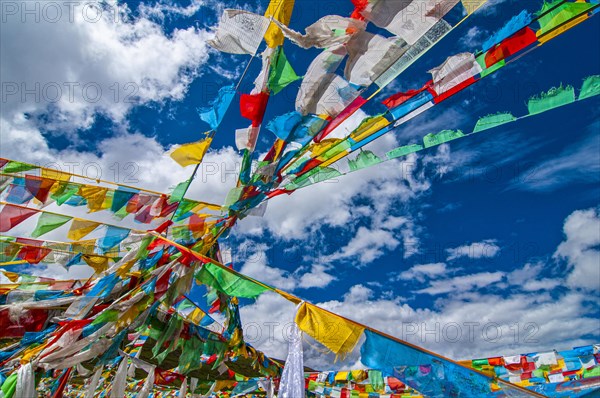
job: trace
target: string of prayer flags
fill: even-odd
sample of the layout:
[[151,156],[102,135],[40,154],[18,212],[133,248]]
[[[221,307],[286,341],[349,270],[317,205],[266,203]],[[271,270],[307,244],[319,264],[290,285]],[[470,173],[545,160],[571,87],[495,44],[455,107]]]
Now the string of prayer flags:
[[176,161],[180,166],[185,167],[191,165],[200,164],[212,141],[211,137],[192,143],[184,144],[173,150],[170,155],[172,159]]
[[453,395],[476,398],[490,395],[492,378],[484,375],[452,362],[442,357],[432,355],[421,349],[388,338],[370,330],[364,330],[366,340],[361,347],[361,362],[370,368],[382,370],[384,374],[396,377],[425,396],[438,397]]
[[223,86],[219,91],[216,98],[211,103],[209,107],[198,108],[197,110],[201,119],[208,124],[209,124],[212,130],[216,130],[222,121],[232,101],[236,94],[235,86]]
[[365,328],[311,304],[303,302],[298,309],[295,319],[296,323],[300,329],[328,348],[338,356],[344,357],[353,350],[362,334]]

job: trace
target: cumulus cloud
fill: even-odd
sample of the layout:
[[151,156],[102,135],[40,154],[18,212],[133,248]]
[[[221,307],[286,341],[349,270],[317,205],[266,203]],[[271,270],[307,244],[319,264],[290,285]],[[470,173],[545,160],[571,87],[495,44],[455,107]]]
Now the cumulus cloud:
[[[566,260],[571,264],[566,274],[543,277],[549,269],[556,269],[543,262],[528,263],[510,272],[482,272],[448,278],[440,276],[447,272],[446,265],[442,263],[416,265],[398,276],[402,280],[430,278],[428,287],[420,293],[433,294],[453,293],[436,300],[433,307],[425,308],[409,304],[402,297],[383,293],[378,296],[373,289],[362,284],[353,285],[340,299],[315,304],[331,311],[415,344],[458,360],[565,348],[595,343],[598,337],[597,303],[591,303],[589,292],[581,291],[581,287],[593,289],[599,278],[590,270],[586,252],[593,251],[600,243],[598,210],[576,210],[565,220],[565,238],[554,254],[554,260]],[[264,294],[255,303],[241,309],[243,320],[261,326],[264,333],[254,344],[268,354],[282,358],[286,352],[285,330],[294,315],[293,305],[272,294]],[[325,355],[309,346],[306,351],[306,365],[329,370],[334,357]],[[338,362],[335,366],[345,368],[356,365],[360,353],[356,350],[345,362]],[[571,282],[566,290],[555,291],[563,277]],[[266,334],[270,322],[278,323],[272,334]],[[501,286],[505,292],[487,289],[493,285]],[[591,281],[586,284],[579,278],[585,273]]]
[[453,292],[460,293],[468,291],[480,289],[501,281],[505,274],[502,272],[483,272],[473,274],[458,276],[448,279],[431,281],[428,287],[417,291],[418,293],[422,293],[434,295]]
[[497,241],[493,239],[487,239],[482,241],[447,249],[448,256],[447,260],[450,261],[458,259],[462,257],[467,257],[471,259],[492,258],[496,256],[500,252],[500,248],[497,244]]
[[439,277],[443,275],[447,272],[446,263],[431,263],[429,264],[418,264],[413,266],[409,269],[403,272],[398,275],[398,279],[403,280],[416,280],[420,282],[424,282],[426,278],[430,279],[434,279]]
[[[293,291],[299,288],[305,289],[314,288],[322,288],[327,286],[337,278],[326,271],[329,269],[323,265],[318,264],[314,264],[308,269],[305,267],[298,267],[294,272],[290,272],[280,267],[273,267],[269,265],[267,254],[268,246],[263,243],[251,242],[253,249],[246,253],[248,256],[240,271],[241,273],[267,283],[275,287],[288,291]],[[244,245],[246,245],[251,241],[247,241]]]
[[[161,25],[145,17],[134,18],[125,3],[53,3],[55,10],[51,17],[41,7],[37,15],[29,15],[30,19],[22,17],[21,9],[28,7],[27,2],[14,2],[16,13],[3,15],[3,45],[0,51],[2,59],[3,99],[2,114],[5,124],[18,128],[24,124],[29,125],[39,118],[47,130],[89,128],[99,113],[117,122],[123,122],[131,107],[152,102],[161,103],[167,100],[183,100],[190,84],[200,71],[199,67],[208,59],[207,39],[211,33],[193,27],[178,29],[167,35]],[[25,114],[29,115],[26,124],[21,116]],[[37,23],[30,18],[38,17]],[[11,133],[3,129],[5,135]]]
[[559,246],[554,254],[554,258],[566,260],[570,268],[570,273],[567,279],[568,286],[575,288],[580,288],[597,291],[600,290],[600,251],[597,246],[600,245],[600,215],[598,209],[588,209],[574,212],[566,219],[563,230],[566,238]]

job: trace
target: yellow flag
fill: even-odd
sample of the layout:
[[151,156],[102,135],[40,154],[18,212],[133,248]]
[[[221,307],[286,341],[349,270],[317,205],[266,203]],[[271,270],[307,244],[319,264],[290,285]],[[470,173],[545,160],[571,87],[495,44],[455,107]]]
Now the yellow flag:
[[377,115],[366,119],[351,133],[350,137],[357,142],[362,140],[366,138],[390,124],[390,122],[382,115]]
[[83,255],[82,258],[86,263],[88,265],[92,268],[93,268],[96,273],[100,273],[108,268],[108,258],[103,256],[85,255]]
[[468,15],[473,13],[487,1],[488,0],[461,0],[463,6],[466,10]]
[[100,225],[100,223],[74,218],[70,228],[67,235],[68,239],[78,241],[90,233]]
[[337,355],[344,356],[353,350],[364,330],[364,328],[335,315],[310,304],[303,303],[299,309],[296,315],[295,321],[300,329],[331,350]]
[[103,205],[109,188],[82,185],[79,190],[79,195],[87,200],[87,205],[90,212],[97,211],[103,209]]
[[[286,25],[288,25],[290,21],[294,5],[294,0],[271,0],[271,1],[264,15],[267,18],[272,18]],[[264,36],[266,43],[270,48],[274,48],[283,44],[284,38],[280,28],[275,23],[271,23]]]
[[184,167],[195,164],[201,163],[204,156],[212,141],[212,138],[208,138],[206,139],[192,143],[184,144],[179,147],[172,152],[170,156],[180,165]]
[[19,279],[20,275],[16,273],[2,270],[2,271],[4,274],[11,282],[15,283]]

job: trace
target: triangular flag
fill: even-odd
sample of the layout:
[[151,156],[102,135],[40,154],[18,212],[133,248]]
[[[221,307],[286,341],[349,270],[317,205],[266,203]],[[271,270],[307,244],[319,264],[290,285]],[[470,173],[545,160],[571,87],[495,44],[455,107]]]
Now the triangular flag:
[[102,225],[97,222],[74,218],[71,226],[69,231],[67,235],[68,239],[78,241],[90,233],[99,226]]
[[201,119],[202,120],[210,125],[212,130],[216,130],[220,124],[232,101],[235,96],[236,91],[234,86],[225,86],[220,89],[215,99],[211,103],[209,107],[198,108],[197,110]]
[[31,209],[14,206],[8,204],[4,206],[0,212],[0,232],[6,232],[10,230],[25,220],[38,212],[38,211]]
[[178,184],[173,190],[173,191],[168,199],[168,203],[170,204],[178,202],[180,202],[183,198],[186,192],[191,181],[192,180],[187,180]]
[[79,195],[87,200],[87,205],[90,212],[98,211],[103,209],[103,205],[108,191],[108,188],[92,186],[82,185],[79,190]]
[[37,199],[42,202],[46,202],[49,194],[52,187],[56,181],[52,179],[43,178],[38,176],[26,175],[25,178],[25,186],[28,191]]
[[38,220],[36,228],[32,231],[31,236],[36,238],[57,228],[63,225],[72,219],[72,217],[57,214],[49,213],[42,213]]
[[295,72],[284,53],[282,48],[279,48],[273,52],[271,63],[272,67],[268,79],[268,87],[274,94],[278,93],[289,84],[301,78],[295,73]]
[[30,170],[40,168],[37,166],[33,165],[16,161],[9,161],[5,166],[2,171],[5,173],[16,173]]
[[4,274],[11,282],[16,283],[18,280],[20,276],[18,273],[11,272],[3,270],[2,271]]
[[128,202],[138,191],[131,189],[123,187],[119,187],[114,193],[111,205],[111,211],[116,212],[128,203]]
[[128,236],[131,230],[113,226],[108,224],[105,236],[99,239],[97,243],[98,247],[105,252],[111,249],[116,246]]
[[82,259],[86,262],[87,265],[94,269],[96,273],[100,273],[108,268],[108,258],[103,256],[87,255],[82,255]]
[[184,144],[177,148],[172,152],[170,156],[180,165],[184,167],[195,164],[201,163],[204,156],[212,141],[212,138],[207,138],[197,142],[192,143]]

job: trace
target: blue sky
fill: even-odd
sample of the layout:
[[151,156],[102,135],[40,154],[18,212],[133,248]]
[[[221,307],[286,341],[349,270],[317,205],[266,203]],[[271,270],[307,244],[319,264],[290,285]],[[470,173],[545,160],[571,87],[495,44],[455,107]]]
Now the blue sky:
[[[600,184],[599,98],[593,98],[410,156],[402,162],[390,162],[273,200],[263,218],[250,217],[240,221],[225,244],[233,248],[235,268],[352,318],[456,358],[564,348],[599,341]],[[164,191],[188,177],[192,170],[180,168],[164,154],[173,145],[197,140],[208,128],[198,117],[195,108],[206,105],[221,86],[235,83],[250,57],[219,54],[205,44],[223,8],[239,8],[263,12],[268,2],[250,3],[207,1],[130,2],[109,6],[120,11],[117,23],[108,17],[94,23],[62,20],[54,24],[9,17],[2,25],[2,81],[29,84],[55,82],[95,82],[103,88],[102,98],[95,103],[78,97],[69,102],[65,95],[57,102],[15,95],[2,99],[1,156],[39,163],[78,161],[80,169],[91,162],[100,165],[104,178],[123,181],[127,161],[136,163],[133,178],[137,185]],[[580,88],[584,77],[600,73],[600,51],[591,38],[600,36],[600,20],[593,18],[388,134],[373,149],[391,148],[445,128],[470,130],[478,118],[501,110],[524,116],[528,98],[561,83]],[[475,14],[397,79],[384,93],[419,87],[430,78],[426,72],[457,52],[478,50],[481,42],[523,8],[523,1],[497,1]],[[235,182],[235,166],[241,161],[234,146],[234,130],[248,126],[233,103],[191,190],[192,198],[222,201]],[[293,315],[293,308],[268,294],[241,310],[244,321],[261,325],[278,321],[274,340],[263,334],[253,342],[269,354],[281,357],[285,352],[280,331]],[[298,0],[290,27],[300,30],[328,13],[347,15],[353,10],[349,0],[328,2]],[[271,99],[265,120],[292,110],[298,82]],[[285,52],[299,75],[303,74],[318,50],[305,51],[286,42]],[[442,334],[443,326],[455,322],[466,336],[466,323],[477,322],[477,338],[449,342]],[[255,59],[239,91],[248,93],[261,65]],[[406,334],[406,325],[441,329],[429,336]],[[482,328],[491,322],[504,336],[496,339],[482,337]],[[274,136],[264,128],[257,151],[266,151]],[[537,11],[542,2],[526,2],[529,11]],[[376,102],[365,110],[373,114],[382,109]]]

